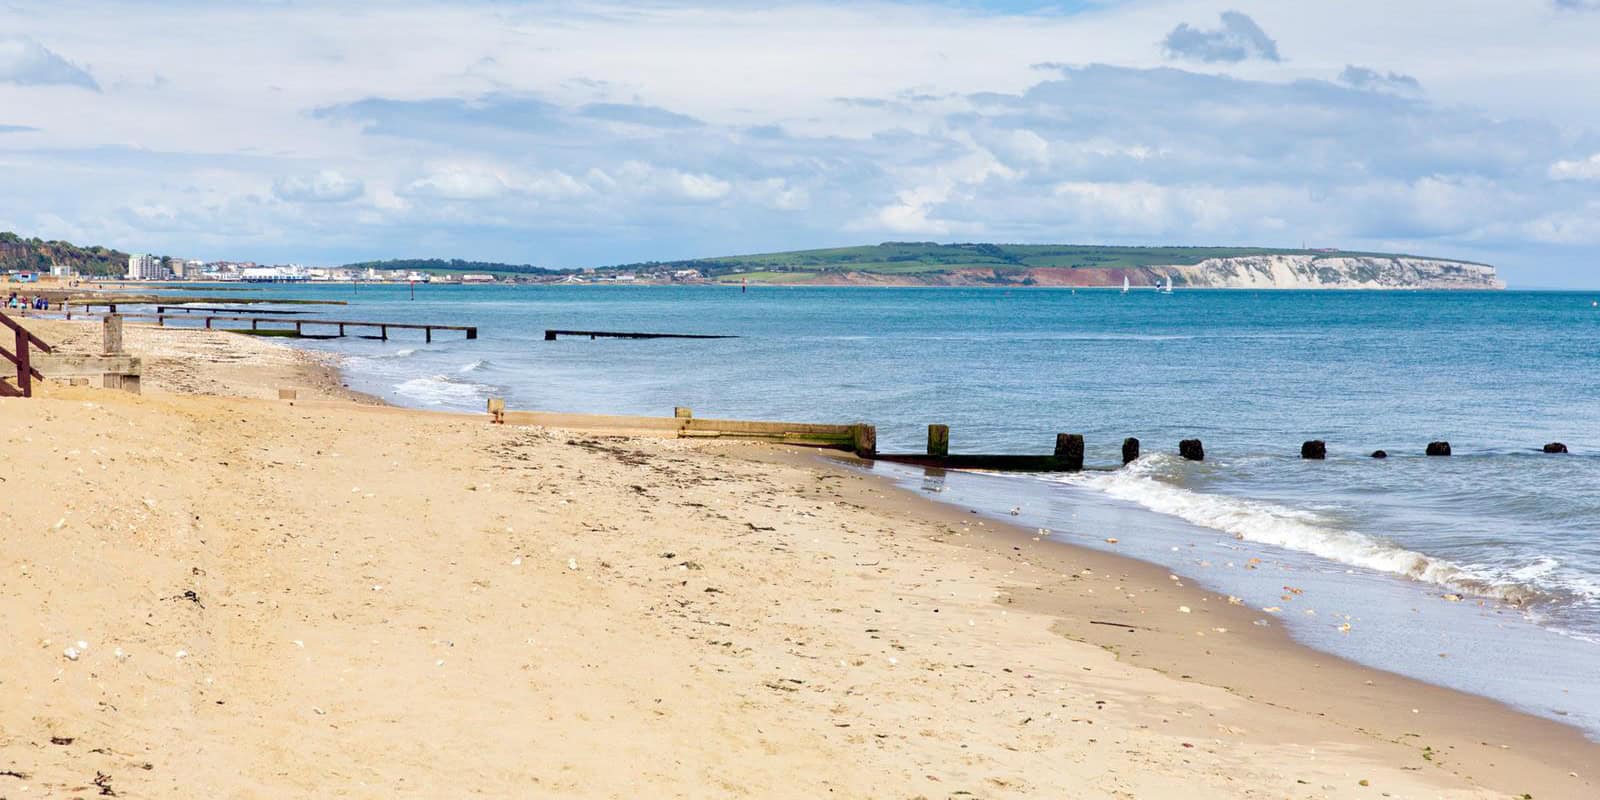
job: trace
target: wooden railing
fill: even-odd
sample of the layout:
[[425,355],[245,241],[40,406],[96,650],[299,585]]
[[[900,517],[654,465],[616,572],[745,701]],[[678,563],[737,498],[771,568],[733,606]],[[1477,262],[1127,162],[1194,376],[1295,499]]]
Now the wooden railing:
[[9,350],[0,344],[0,355],[16,367],[17,375],[15,387],[0,381],[0,396],[11,396],[32,397],[32,380],[36,378],[43,380],[43,376],[32,366],[30,348],[35,348],[45,353],[51,352],[51,347],[8,316],[0,311],[0,324],[14,331],[15,351]]

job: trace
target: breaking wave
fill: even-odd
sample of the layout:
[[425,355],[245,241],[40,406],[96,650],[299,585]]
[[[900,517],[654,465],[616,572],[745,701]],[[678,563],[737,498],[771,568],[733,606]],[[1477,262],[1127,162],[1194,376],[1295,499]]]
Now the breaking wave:
[[424,407],[431,406],[474,407],[495,391],[495,387],[457,379],[444,375],[435,375],[429,377],[410,379],[396,385],[393,392],[408,401]]
[[1539,588],[1539,578],[1558,565],[1538,563],[1507,573],[1493,574],[1413,551],[1375,537],[1343,528],[1324,515],[1265,502],[1189,490],[1170,481],[1184,468],[1184,462],[1174,455],[1162,454],[1143,457],[1119,471],[1094,475],[1076,475],[1060,478],[1064,482],[1087,487],[1157,512],[1174,516],[1196,525],[1228,533],[1237,539],[1308,553],[1338,563],[1397,575],[1452,590],[1521,606],[1550,597],[1547,590]]

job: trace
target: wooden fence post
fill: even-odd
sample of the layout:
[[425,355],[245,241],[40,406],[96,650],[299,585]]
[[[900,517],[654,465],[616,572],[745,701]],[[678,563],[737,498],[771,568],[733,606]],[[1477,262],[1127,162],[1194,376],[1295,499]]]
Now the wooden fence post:
[[123,323],[124,319],[121,315],[109,314],[103,318],[102,324],[103,336],[103,355],[119,355],[124,353]]
[[22,397],[27,398],[32,397],[32,371],[30,351],[31,342],[25,329],[18,326],[15,333],[15,355],[18,371],[18,387]]
[[949,453],[949,426],[941,424],[930,424],[928,427],[927,456],[946,457]]
[[1186,439],[1179,442],[1179,455],[1186,460],[1195,461],[1204,461],[1204,452],[1202,440],[1197,439]]
[[873,458],[877,455],[876,444],[876,430],[874,425],[859,423],[852,426],[852,442],[856,455],[865,458]]
[[1083,467],[1085,446],[1084,437],[1080,434],[1061,433],[1057,435],[1054,454],[1065,470],[1074,472],[1081,471]]

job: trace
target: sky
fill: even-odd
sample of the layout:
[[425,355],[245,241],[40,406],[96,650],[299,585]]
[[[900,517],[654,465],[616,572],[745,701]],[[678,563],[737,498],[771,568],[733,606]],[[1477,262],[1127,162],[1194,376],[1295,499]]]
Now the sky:
[[1304,246],[1403,252],[1491,262],[1513,286],[1600,288],[1600,0],[1227,0],[1126,0],[764,3],[739,1],[630,3],[378,0],[172,0],[0,0],[0,231],[186,257],[320,265],[378,258],[453,257],[568,267],[894,241]]

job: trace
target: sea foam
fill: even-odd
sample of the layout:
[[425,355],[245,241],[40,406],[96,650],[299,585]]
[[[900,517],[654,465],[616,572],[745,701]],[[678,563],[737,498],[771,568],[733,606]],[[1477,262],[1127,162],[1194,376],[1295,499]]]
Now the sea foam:
[[1493,574],[1417,552],[1373,536],[1344,528],[1324,514],[1254,500],[1190,490],[1172,482],[1186,466],[1177,456],[1159,454],[1144,457],[1113,473],[1073,475],[1062,478],[1064,482],[1084,486],[1203,527],[1228,533],[1237,539],[1308,553],[1337,563],[1393,574],[1460,592],[1520,605],[1538,599],[1546,593],[1530,581],[1518,580],[1516,575]]
[[412,403],[424,406],[444,406],[473,407],[494,391],[494,387],[455,379],[445,375],[434,375],[429,377],[412,379],[401,382],[394,387],[394,392]]

